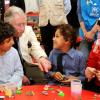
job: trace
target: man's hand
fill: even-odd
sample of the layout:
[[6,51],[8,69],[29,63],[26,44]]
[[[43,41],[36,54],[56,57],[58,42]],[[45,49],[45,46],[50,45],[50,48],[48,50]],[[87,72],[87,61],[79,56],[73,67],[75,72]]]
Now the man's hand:
[[85,71],[86,78],[88,78],[88,82],[89,81],[95,77],[96,73],[96,69],[95,68],[87,67]]
[[39,67],[41,70],[42,71],[48,72],[51,68],[51,63],[48,59],[44,57],[40,57],[38,63],[39,63]]
[[63,79],[63,75],[59,72],[54,72],[52,76],[53,78],[59,81],[62,81]]
[[96,76],[99,82],[100,82],[100,71],[97,71]]
[[25,85],[29,85],[30,84],[30,80],[24,75],[23,77],[22,84]]

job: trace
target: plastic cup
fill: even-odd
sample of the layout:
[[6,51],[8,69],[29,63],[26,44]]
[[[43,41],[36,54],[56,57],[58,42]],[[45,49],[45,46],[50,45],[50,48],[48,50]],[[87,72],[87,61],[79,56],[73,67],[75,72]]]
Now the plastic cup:
[[80,80],[74,80],[72,81],[71,82],[71,96],[72,96],[74,100],[79,100],[80,97],[81,99],[82,89],[82,85]]

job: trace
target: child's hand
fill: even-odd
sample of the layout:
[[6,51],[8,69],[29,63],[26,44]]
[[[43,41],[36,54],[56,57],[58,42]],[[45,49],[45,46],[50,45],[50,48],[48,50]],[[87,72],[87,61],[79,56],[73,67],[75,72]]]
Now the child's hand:
[[95,77],[96,73],[96,69],[95,68],[87,67],[85,71],[86,78],[88,78],[88,82],[89,81]]
[[97,71],[96,76],[98,80],[99,82],[100,80],[100,71]]
[[52,77],[57,80],[59,81],[63,80],[63,75],[59,72],[55,72]]
[[79,80],[79,78],[71,75],[69,76],[65,76],[61,82],[66,84],[67,82],[67,84],[74,80]]

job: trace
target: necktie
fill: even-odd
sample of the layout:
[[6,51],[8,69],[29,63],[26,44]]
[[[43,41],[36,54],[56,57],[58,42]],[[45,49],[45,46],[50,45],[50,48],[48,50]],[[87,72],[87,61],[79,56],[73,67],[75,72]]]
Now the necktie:
[[13,47],[17,49],[20,59],[22,63],[23,66],[23,61],[24,61],[22,57],[19,45],[19,38],[14,38],[14,43]]
[[23,65],[24,75],[26,72],[24,66],[24,59],[23,59],[20,51],[19,42],[19,38],[15,38],[14,36],[14,43],[13,47],[16,49],[17,49],[21,62],[21,64]]
[[58,55],[57,60],[57,71],[62,72],[60,73],[64,74],[63,69],[63,63],[62,65],[63,56],[67,54],[66,53],[62,53]]

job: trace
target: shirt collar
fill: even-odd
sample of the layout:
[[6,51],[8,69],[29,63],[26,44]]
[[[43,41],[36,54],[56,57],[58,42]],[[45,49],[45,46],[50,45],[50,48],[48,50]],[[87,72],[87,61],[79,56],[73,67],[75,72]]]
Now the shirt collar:
[[[72,48],[67,52],[66,51],[66,55],[68,55],[72,58],[74,58],[75,50],[76,49]],[[56,54],[58,52],[59,53],[63,53],[61,51],[56,49],[57,50]]]

